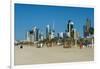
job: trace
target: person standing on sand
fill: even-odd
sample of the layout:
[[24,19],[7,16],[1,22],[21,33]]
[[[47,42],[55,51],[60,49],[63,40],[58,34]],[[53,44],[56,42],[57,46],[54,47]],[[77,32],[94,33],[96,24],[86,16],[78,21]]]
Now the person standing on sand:
[[80,49],[84,48],[83,47],[83,45],[81,41],[80,43]]
[[23,47],[21,44],[20,48],[22,49]]

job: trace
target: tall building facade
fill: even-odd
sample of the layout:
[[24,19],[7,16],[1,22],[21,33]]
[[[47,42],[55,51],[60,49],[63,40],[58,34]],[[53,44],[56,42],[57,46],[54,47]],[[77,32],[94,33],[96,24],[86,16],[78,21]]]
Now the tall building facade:
[[30,41],[30,33],[28,32],[26,32],[26,37],[27,41]]
[[68,37],[70,37],[74,38],[74,25],[73,21],[69,20],[67,26]]
[[51,37],[51,29],[50,25],[47,25],[46,28],[46,39],[50,39]]
[[86,19],[86,23],[83,27],[83,29],[84,37],[88,37],[90,34],[91,23],[89,19]]
[[53,28],[51,30],[51,39],[53,39],[55,37],[55,33],[54,24],[53,22]]
[[39,40],[39,29],[37,27],[33,27],[33,38],[34,42]]
[[26,36],[27,41],[34,42],[39,40],[39,29],[35,27],[33,27],[33,29],[27,32],[27,38]]
[[46,38],[50,37],[49,36],[49,25],[47,25],[46,28]]
[[39,30],[40,29],[36,28],[36,33],[35,31],[36,34],[35,41],[38,41],[39,39]]
[[44,36],[42,32],[39,32],[39,38],[38,39],[39,41],[43,41],[44,40]]
[[29,32],[30,42],[34,42],[34,40],[33,37],[34,39],[33,32],[31,29]]

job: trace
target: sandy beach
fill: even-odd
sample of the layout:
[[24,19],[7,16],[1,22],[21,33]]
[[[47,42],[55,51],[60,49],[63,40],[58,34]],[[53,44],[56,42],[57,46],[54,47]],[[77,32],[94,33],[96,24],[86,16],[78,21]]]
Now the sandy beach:
[[57,46],[51,47],[47,48],[49,47],[37,48],[33,46],[23,46],[23,48],[21,49],[17,46],[15,46],[14,56],[15,60],[14,61],[15,65],[25,65],[29,64],[27,65],[32,64],[39,64],[54,63],[60,63],[73,62],[88,61],[93,61],[94,59],[94,48],[83,48],[81,49],[77,47],[77,48],[72,47],[74,48],[64,48],[61,46]]

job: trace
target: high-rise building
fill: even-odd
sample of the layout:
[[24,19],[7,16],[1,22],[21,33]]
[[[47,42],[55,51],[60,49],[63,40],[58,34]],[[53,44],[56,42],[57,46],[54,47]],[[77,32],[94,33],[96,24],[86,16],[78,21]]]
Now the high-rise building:
[[33,38],[32,38],[35,42],[36,40],[36,27],[37,26],[33,27]]
[[51,31],[51,36],[50,34],[51,37],[49,38],[53,39],[55,36],[53,31]]
[[89,35],[89,30],[91,26],[91,23],[89,19],[87,19],[86,22],[86,30],[88,33]]
[[68,37],[70,37],[74,38],[74,25],[73,21],[69,20],[67,26]]
[[60,36],[59,33],[57,33],[57,37],[59,40]]
[[34,42],[39,40],[39,30],[36,26],[34,27],[33,28],[33,38]]
[[77,42],[79,38],[79,35],[76,29],[74,29],[74,41],[75,45],[74,43],[75,47],[77,47]]
[[63,38],[63,32],[60,32],[60,38]]
[[63,34],[63,38],[66,39],[67,37],[67,33],[65,31]]
[[39,32],[39,41],[43,41],[44,37],[42,32]]
[[54,24],[53,22],[53,27],[51,31],[51,38],[52,40],[55,36]]
[[27,41],[30,41],[30,33],[28,32],[26,32],[26,37]]
[[51,31],[50,26],[51,25],[47,25],[46,28],[46,37],[47,39],[50,38]]
[[86,37],[86,26],[84,24],[83,29],[83,36]]
[[79,34],[75,28],[74,30],[74,40],[78,40],[79,38]]
[[34,39],[33,35],[33,31],[31,30],[30,29],[29,34],[30,42],[34,42],[34,40],[33,37]]
[[88,20],[87,18],[86,23],[83,27],[83,29],[84,37],[88,37],[90,34],[91,23],[89,19]]
[[39,30],[40,29],[36,28],[36,33],[35,31],[36,34],[35,41],[38,41],[39,39]]

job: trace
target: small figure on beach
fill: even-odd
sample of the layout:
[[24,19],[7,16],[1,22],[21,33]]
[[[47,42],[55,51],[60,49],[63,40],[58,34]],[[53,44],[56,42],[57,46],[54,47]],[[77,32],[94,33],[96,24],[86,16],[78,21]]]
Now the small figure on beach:
[[22,49],[23,47],[21,44],[20,48]]
[[43,47],[43,43],[38,43],[37,46],[37,48],[42,48]]
[[81,41],[80,43],[80,49],[84,48],[83,47],[83,45]]

